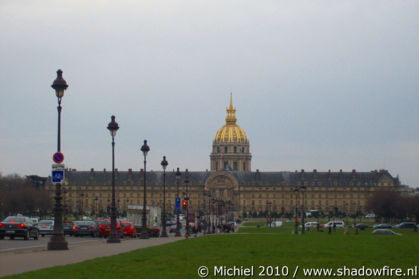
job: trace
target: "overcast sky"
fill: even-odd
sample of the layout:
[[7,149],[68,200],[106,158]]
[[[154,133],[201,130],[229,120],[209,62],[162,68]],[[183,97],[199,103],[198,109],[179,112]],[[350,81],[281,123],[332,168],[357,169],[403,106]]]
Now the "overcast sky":
[[4,175],[15,173],[49,175],[57,139],[57,99],[51,85],[59,68],[69,85],[62,102],[62,146],[66,167],[82,170],[111,170],[111,138],[106,127],[113,113],[120,127],[116,139],[116,167],[120,170],[143,168],[140,147],[145,138],[149,143],[148,169],[159,170],[163,154],[167,156],[169,170],[178,167],[195,171],[209,169],[212,141],[218,129],[224,124],[231,90],[239,124],[245,130],[250,142],[253,170],[270,171],[319,170],[370,171],[376,169],[388,169],[393,176],[400,175],[401,183],[419,187],[419,0],[325,1],[244,1],[174,1],[112,1],[0,0],[0,172]]

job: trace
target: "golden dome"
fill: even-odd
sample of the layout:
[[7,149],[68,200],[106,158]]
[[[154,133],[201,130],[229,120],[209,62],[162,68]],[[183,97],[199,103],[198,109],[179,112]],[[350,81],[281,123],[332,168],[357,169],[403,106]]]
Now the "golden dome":
[[230,93],[230,105],[227,109],[226,124],[221,128],[217,132],[214,141],[218,143],[247,143],[248,141],[247,136],[243,129],[238,125],[236,123],[236,118],[235,113],[236,111],[232,104],[232,93]]

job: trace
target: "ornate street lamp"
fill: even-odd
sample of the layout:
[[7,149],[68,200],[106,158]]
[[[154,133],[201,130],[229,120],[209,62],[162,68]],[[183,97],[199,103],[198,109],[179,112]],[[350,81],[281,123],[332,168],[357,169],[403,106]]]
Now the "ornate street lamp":
[[107,241],[109,243],[120,243],[120,237],[118,231],[117,233],[116,224],[116,215],[115,194],[115,168],[114,151],[115,143],[114,138],[116,135],[116,133],[119,128],[118,124],[115,120],[115,116],[111,116],[111,122],[109,123],[107,128],[110,132],[112,139],[112,193],[111,214],[111,231],[109,235],[109,237]]
[[147,140],[144,140],[144,144],[142,145],[141,150],[143,152],[144,160],[144,189],[143,196],[144,194],[143,203],[142,222],[142,231],[140,237],[142,239],[148,239],[149,237],[149,235],[147,231],[147,225],[146,206],[146,161],[146,157],[150,149],[148,145],[147,144]]
[[189,236],[189,221],[188,210],[190,202],[189,200],[188,193],[188,185],[190,181],[189,178],[189,173],[187,168],[185,171],[185,178],[184,182],[186,187],[185,198],[186,201],[187,199],[186,214],[186,228],[185,237],[188,238]]
[[[175,174],[176,176],[177,189],[176,196],[176,200],[179,200],[179,202],[180,203],[179,191],[179,185],[181,174],[181,173],[178,167],[177,170]],[[176,232],[175,236],[179,237],[180,236],[181,236],[180,232],[180,228],[179,213],[180,209],[176,209]],[[181,205],[179,204],[179,206]]]
[[[61,202],[62,199],[61,194],[61,183],[56,183],[54,217],[54,231],[52,237],[48,243],[47,250],[68,250],[68,244],[65,238],[63,231],[63,215],[62,217],[63,210]],[[62,76],[63,71],[59,69],[57,72],[57,77],[51,86],[55,90],[56,96],[58,99],[58,108],[57,106],[58,114],[58,124],[57,147],[57,152],[61,152],[61,109],[62,111],[61,102],[63,95],[68,86],[66,82]]]
[[302,192],[302,234],[306,233],[305,232],[305,195],[306,185],[305,187],[304,185],[300,187],[300,189]]
[[295,217],[294,221],[295,223],[295,227],[294,232],[296,236],[298,233],[298,201],[297,196],[298,198],[297,194],[299,190],[297,187],[294,189],[295,195]]
[[208,209],[209,213],[208,220],[208,228],[207,233],[210,234],[211,232],[211,214],[212,216],[211,207],[211,193],[212,192],[208,191]]
[[166,161],[166,156],[163,156],[163,161],[162,159],[161,165],[163,169],[163,202],[162,221],[162,226],[163,226],[162,230],[161,237],[168,237],[166,229],[166,214],[165,207],[166,209],[165,202],[165,196],[166,192],[165,188],[166,184],[165,175],[165,171],[168,164],[167,159]]

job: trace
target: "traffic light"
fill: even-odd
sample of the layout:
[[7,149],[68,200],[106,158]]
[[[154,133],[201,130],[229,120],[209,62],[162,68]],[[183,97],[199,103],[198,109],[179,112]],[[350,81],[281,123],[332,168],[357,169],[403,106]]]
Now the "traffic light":
[[188,204],[189,203],[185,200],[183,200],[182,203],[182,208],[187,208]]

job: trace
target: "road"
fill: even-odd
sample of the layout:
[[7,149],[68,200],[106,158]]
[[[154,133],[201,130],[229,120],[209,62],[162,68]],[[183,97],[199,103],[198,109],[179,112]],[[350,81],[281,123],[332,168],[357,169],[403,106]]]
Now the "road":
[[[44,236],[46,237],[41,237],[37,240],[29,239],[31,240],[24,240],[20,238],[16,238],[13,240],[6,238],[0,241],[0,253],[4,253],[24,251],[31,250],[42,250],[46,249],[48,241],[49,241],[51,236]],[[66,240],[69,246],[86,244],[87,243],[93,243],[95,242],[100,243],[104,241],[104,238],[81,237],[74,237],[66,236]]]

